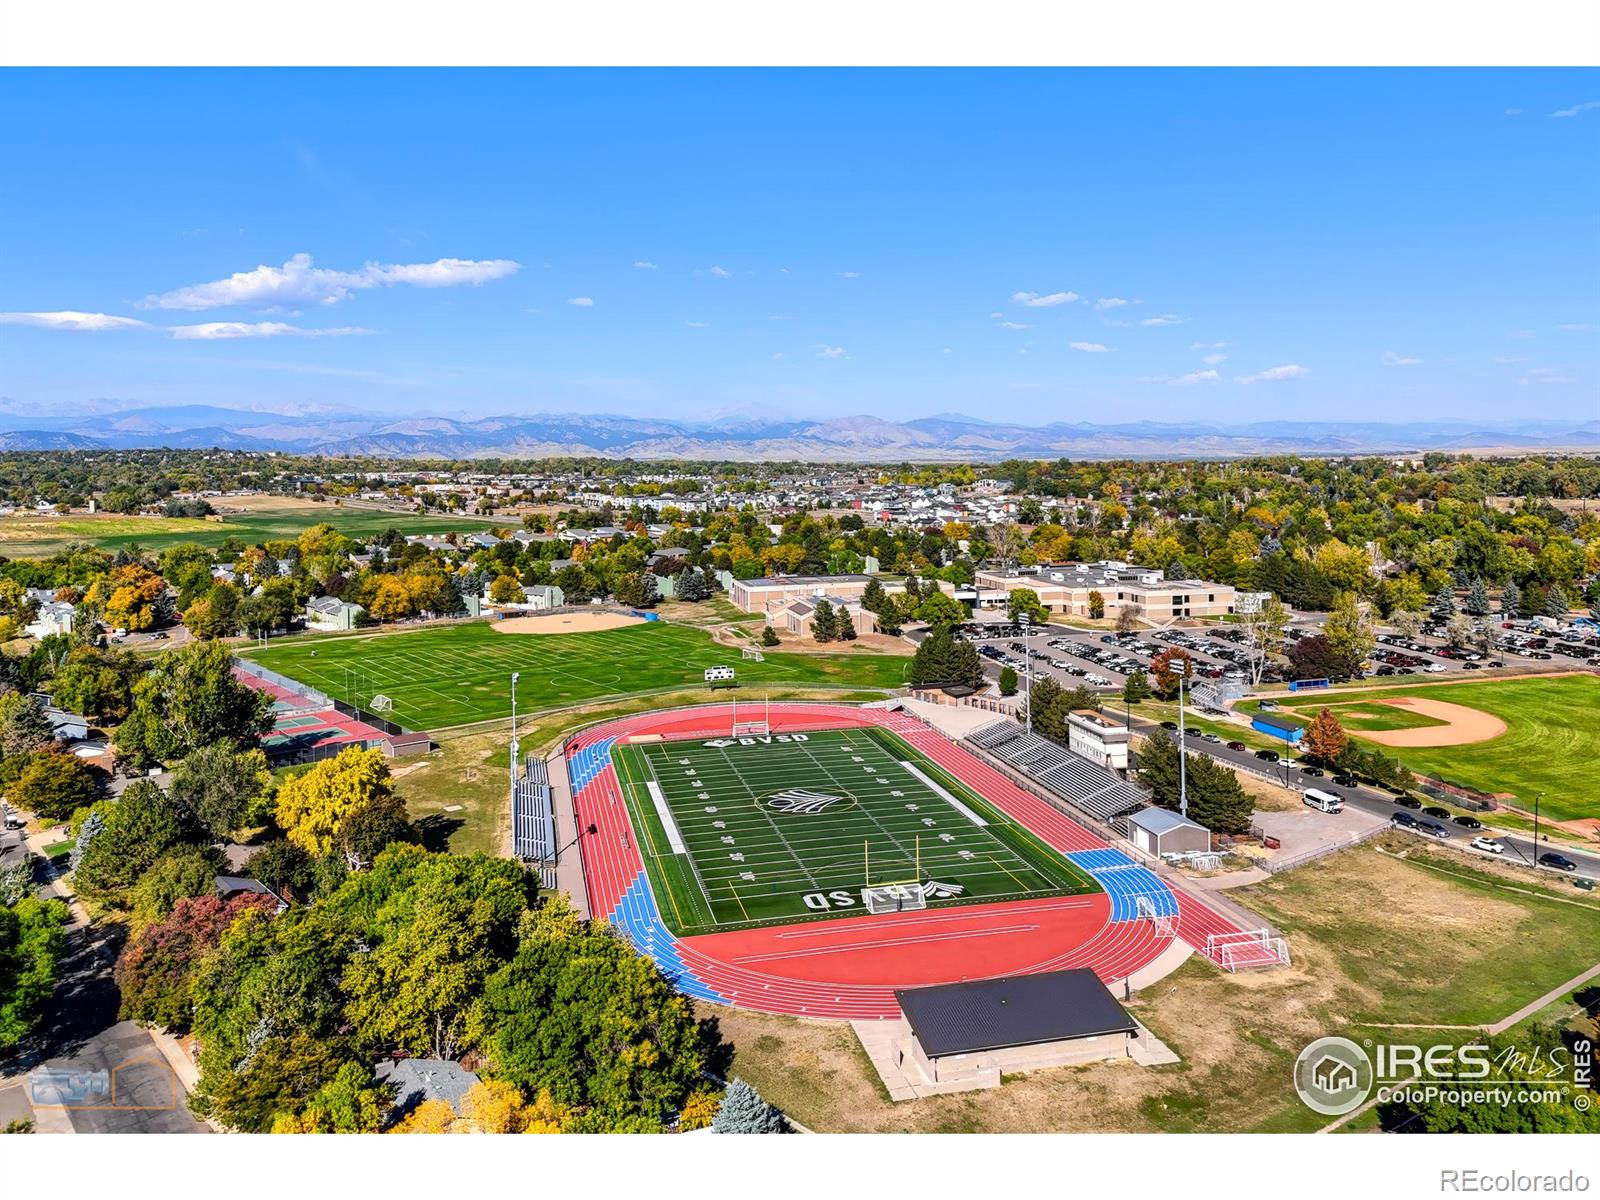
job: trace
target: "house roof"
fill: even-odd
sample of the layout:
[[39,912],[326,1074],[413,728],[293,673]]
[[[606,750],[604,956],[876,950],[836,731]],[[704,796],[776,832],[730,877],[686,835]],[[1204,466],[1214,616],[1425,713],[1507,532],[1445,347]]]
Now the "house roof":
[[924,1052],[930,1057],[977,1052],[1107,1034],[1136,1032],[1138,1027],[1091,969],[1078,969],[895,991],[897,1000]]
[[459,1113],[460,1102],[470,1088],[478,1082],[478,1076],[454,1061],[438,1059],[403,1059],[398,1061],[386,1060],[377,1064],[373,1072],[378,1083],[392,1084],[396,1090],[393,1116],[397,1118],[408,1114],[427,1100],[443,1100]]
[[1181,828],[1190,828],[1203,830],[1203,827],[1179,814],[1163,808],[1150,807],[1131,814],[1126,818],[1130,823],[1138,826],[1153,834],[1159,835]]

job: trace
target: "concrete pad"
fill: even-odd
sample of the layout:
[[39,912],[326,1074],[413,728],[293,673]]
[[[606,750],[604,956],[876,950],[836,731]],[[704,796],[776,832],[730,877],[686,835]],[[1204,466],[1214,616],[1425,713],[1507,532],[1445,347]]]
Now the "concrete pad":
[[1304,805],[1300,811],[1257,811],[1254,820],[1266,834],[1280,839],[1281,847],[1276,853],[1285,857],[1345,844],[1374,828],[1387,825],[1386,818],[1347,806],[1340,814],[1324,813]]

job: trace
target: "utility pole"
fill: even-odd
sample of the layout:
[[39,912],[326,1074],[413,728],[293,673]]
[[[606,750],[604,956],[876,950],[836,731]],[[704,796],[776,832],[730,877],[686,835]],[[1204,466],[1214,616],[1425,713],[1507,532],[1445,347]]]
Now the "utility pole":
[[511,736],[510,759],[510,777],[511,785],[514,791],[517,778],[519,747],[516,725],[516,688],[519,677],[519,672],[512,672],[511,677]]
[[1535,803],[1534,830],[1534,865],[1536,872],[1539,868],[1539,860],[1540,856],[1539,837],[1540,807],[1544,791],[1539,791],[1536,796]]

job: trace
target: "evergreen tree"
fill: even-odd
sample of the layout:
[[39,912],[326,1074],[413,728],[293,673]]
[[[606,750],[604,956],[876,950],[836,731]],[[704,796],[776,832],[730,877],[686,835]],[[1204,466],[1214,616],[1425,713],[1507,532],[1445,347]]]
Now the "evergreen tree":
[[1128,675],[1123,688],[1123,699],[1128,705],[1136,704],[1149,697],[1150,689],[1148,677],[1142,668],[1137,668]]
[[780,1111],[765,1101],[753,1087],[741,1079],[735,1078],[730,1084],[711,1126],[717,1134],[780,1134],[788,1132],[788,1123]]
[[1507,619],[1512,619],[1520,615],[1521,599],[1521,590],[1514,581],[1508,581],[1502,590],[1501,605],[1501,616]]
[[867,583],[862,596],[861,603],[863,608],[876,614],[881,612],[888,600],[888,596],[879,580],[875,576]]
[[825,599],[818,599],[812,621],[812,636],[819,644],[833,641],[837,635],[834,610],[830,602]]
[[1570,603],[1565,591],[1559,584],[1552,584],[1547,592],[1543,615],[1558,618],[1566,616],[1570,608]]
[[1009,665],[1003,668],[999,677],[999,686],[1001,694],[1008,697],[1016,695],[1018,688],[1018,679],[1016,671]]
[[1457,610],[1456,600],[1454,590],[1449,586],[1440,589],[1433,598],[1431,609],[1437,620],[1444,621],[1455,614]]
[[1482,577],[1473,577],[1464,606],[1467,613],[1476,617],[1482,617],[1488,615],[1491,610],[1490,599],[1487,587]]
[[763,646],[768,647],[779,646],[780,640],[774,628],[769,624],[763,627],[760,641]]

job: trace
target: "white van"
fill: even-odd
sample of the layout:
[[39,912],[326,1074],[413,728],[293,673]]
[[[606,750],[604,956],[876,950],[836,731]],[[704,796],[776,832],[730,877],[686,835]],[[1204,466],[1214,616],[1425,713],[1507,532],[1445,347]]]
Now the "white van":
[[1341,797],[1332,793],[1313,788],[1305,790],[1303,797],[1303,803],[1325,813],[1338,813],[1343,810],[1344,802]]

